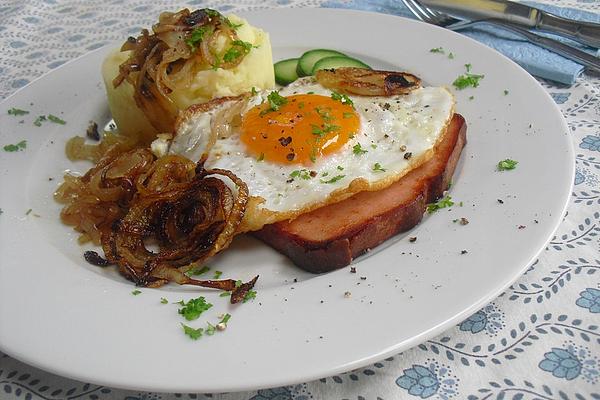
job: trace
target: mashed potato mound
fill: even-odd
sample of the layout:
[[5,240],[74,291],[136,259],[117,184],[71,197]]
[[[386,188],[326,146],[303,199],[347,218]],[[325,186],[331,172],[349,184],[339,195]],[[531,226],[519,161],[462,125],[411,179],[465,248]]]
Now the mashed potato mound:
[[[275,86],[270,38],[267,33],[250,25],[247,21],[234,15],[228,15],[229,20],[236,25],[241,24],[236,32],[240,40],[251,43],[253,47],[250,51],[236,67],[229,69],[213,69],[198,71],[190,84],[173,91],[169,96],[179,110],[183,110],[192,105],[206,102],[214,98],[226,96],[234,96],[249,91],[254,87],[258,89],[268,89]],[[106,58],[102,66],[102,74],[106,89],[110,111],[121,134],[139,137],[146,141],[152,141],[158,133],[137,106],[133,97],[134,89],[126,80],[115,89],[112,82],[119,73],[119,65],[128,59],[129,52],[121,52],[116,48]]]

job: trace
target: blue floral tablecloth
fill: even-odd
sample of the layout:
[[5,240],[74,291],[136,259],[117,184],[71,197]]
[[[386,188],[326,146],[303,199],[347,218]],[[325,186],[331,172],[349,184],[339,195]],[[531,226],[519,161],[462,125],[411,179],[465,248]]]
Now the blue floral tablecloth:
[[[469,399],[600,399],[600,213],[600,78],[583,74],[570,88],[540,81],[560,107],[570,127],[576,154],[576,177],[567,215],[547,248],[521,278],[497,299],[445,333],[410,350],[361,369],[303,384],[236,394],[166,394],[133,392],[65,379],[31,367],[0,353],[0,398],[5,399],[213,399],[275,400],[302,399]],[[131,34],[152,23],[160,11],[167,9],[210,7],[228,12],[264,8],[334,5],[343,1],[302,0],[176,1],[167,0],[103,1],[18,0],[0,2],[0,98],[6,97],[39,76],[82,54]],[[600,0],[545,0],[544,3],[600,12]]]

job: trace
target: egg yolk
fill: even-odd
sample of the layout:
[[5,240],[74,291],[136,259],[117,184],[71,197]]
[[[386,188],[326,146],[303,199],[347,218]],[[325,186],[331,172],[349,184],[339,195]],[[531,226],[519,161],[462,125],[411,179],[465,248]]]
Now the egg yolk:
[[359,127],[359,118],[352,105],[325,96],[312,94],[300,94],[281,98],[275,108],[269,101],[252,108],[243,116],[242,125],[241,140],[254,155],[260,160],[291,164],[309,164],[321,156],[333,153],[340,149],[357,131]]

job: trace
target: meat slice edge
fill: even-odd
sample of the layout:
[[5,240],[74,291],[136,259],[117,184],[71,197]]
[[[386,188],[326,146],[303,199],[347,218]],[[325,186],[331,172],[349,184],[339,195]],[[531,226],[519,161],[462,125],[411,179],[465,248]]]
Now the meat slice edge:
[[448,187],[466,141],[466,122],[460,114],[454,114],[442,141],[436,147],[434,157],[387,188],[379,191],[359,193],[343,201],[306,213],[291,221],[285,221],[269,225],[252,234],[289,258],[299,267],[309,272],[318,273],[326,272],[341,268],[351,263],[354,258],[375,247],[396,234],[409,230],[420,222],[427,205],[437,200]]

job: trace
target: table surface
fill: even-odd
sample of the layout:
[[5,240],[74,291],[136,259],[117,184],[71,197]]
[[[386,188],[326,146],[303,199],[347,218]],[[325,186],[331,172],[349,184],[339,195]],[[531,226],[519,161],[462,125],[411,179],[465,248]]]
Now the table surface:
[[[547,248],[520,279],[499,297],[461,323],[439,336],[403,353],[361,369],[303,384],[236,394],[167,394],[134,392],[74,381],[36,369],[0,353],[0,398],[13,399],[182,399],[250,399],[254,400],[363,399],[600,399],[600,215],[600,78],[583,74],[572,87],[557,86],[549,82],[540,82],[558,104],[570,127],[576,156],[575,185],[565,218]],[[108,43],[138,32],[142,26],[149,26],[161,10],[186,7],[210,7],[228,12],[279,7],[317,7],[339,3],[349,6],[359,1],[288,0],[188,1],[148,0],[92,2],[88,1],[23,0],[0,2],[0,99],[67,61]],[[600,0],[544,0],[548,4],[600,12]],[[386,1],[378,0],[379,9],[385,9]]]

